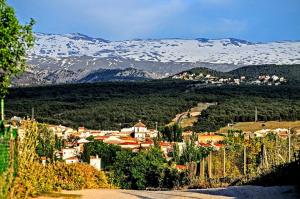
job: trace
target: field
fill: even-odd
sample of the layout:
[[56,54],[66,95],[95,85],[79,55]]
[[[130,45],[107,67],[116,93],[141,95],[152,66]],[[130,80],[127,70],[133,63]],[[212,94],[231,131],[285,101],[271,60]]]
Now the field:
[[226,127],[221,128],[218,132],[221,133],[227,133],[229,129],[230,130],[233,129],[233,130],[237,130],[248,131],[252,132],[263,129],[267,129],[286,128],[292,128],[290,129],[296,128],[300,128],[300,121],[269,121],[267,122],[240,122],[233,125],[229,127],[228,126]]

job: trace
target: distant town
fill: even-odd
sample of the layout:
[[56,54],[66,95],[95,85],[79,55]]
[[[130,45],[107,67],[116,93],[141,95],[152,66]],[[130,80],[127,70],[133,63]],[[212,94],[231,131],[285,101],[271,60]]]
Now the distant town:
[[270,86],[275,85],[275,86],[287,83],[287,79],[284,77],[280,77],[276,75],[261,75],[256,78],[256,79],[252,80],[248,79],[244,76],[240,76],[239,78],[233,78],[229,77],[227,78],[214,76],[210,74],[204,74],[202,73],[198,74],[186,72],[182,72],[184,73],[177,74],[173,76],[172,75],[172,79],[177,79],[193,81],[198,81],[201,83],[209,85],[209,84],[216,85],[238,85],[243,84],[262,85],[266,85]]

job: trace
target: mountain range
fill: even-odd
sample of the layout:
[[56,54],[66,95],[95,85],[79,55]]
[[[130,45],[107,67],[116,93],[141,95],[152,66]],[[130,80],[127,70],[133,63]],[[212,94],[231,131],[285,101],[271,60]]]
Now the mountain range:
[[176,38],[168,39],[139,39],[119,41],[110,41],[99,38],[93,38],[79,33],[65,34],[51,34],[35,33],[36,40],[34,48],[29,51],[27,61],[29,66],[26,72],[22,75],[14,79],[14,85],[54,84],[61,83],[89,82],[102,81],[115,81],[134,80],[157,79],[166,77],[182,71],[197,67],[204,67],[224,72],[230,71],[243,66],[252,65],[275,64],[279,65],[284,64],[300,64],[300,41],[251,42],[243,40],[231,38],[221,39],[207,39],[203,38],[193,39],[180,39]]

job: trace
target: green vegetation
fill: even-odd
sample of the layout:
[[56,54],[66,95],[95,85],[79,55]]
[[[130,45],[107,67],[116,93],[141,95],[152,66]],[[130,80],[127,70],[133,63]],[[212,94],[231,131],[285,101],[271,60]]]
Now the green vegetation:
[[158,188],[178,188],[188,184],[189,180],[187,171],[179,171],[175,168],[175,164],[170,167],[171,162],[168,163],[165,159],[160,149],[161,148],[153,147],[148,150],[145,150],[138,153],[131,152],[130,150],[121,149],[119,146],[111,145],[98,141],[93,141],[95,142],[85,144],[83,155],[82,153],[83,160],[89,162],[90,155],[99,155],[104,163],[104,168],[111,173],[110,178],[111,182],[116,186],[127,189],[135,189]]
[[157,121],[160,127],[168,124],[176,114],[181,113],[195,106],[200,102],[216,102],[218,105],[212,105],[207,109],[202,111],[197,123],[194,127],[194,131],[214,131],[232,122],[237,122],[254,121],[255,105],[258,109],[258,118],[260,121],[279,120],[286,120],[288,121],[300,119],[300,87],[296,85],[268,86],[232,86],[210,87],[197,87],[197,82],[181,81],[153,81],[149,82],[116,82],[89,84],[78,84],[20,88],[12,88],[8,97],[7,109],[6,114],[9,116],[25,116],[31,114],[31,108],[35,106],[35,111],[36,119],[40,122],[65,125],[76,128],[83,125],[91,129],[118,129],[121,127],[131,126],[140,119],[144,121],[148,127],[154,128]]
[[179,126],[178,124],[175,124],[171,126],[167,126],[161,129],[160,131],[161,135],[160,135],[162,140],[164,140],[170,142],[182,142],[182,130]]
[[151,148],[150,150],[137,153],[133,153],[129,151],[124,150],[117,153],[116,160],[113,166],[113,174],[112,179],[113,183],[122,188],[131,189],[161,188],[178,188],[189,184],[188,171],[179,171],[175,168],[169,166],[164,158],[162,153],[159,148]]
[[286,121],[294,121],[300,119],[300,88],[297,86],[286,85],[288,86],[279,86],[275,87],[263,86],[232,86],[196,89],[196,93],[209,96],[214,96],[218,104],[210,107],[202,111],[197,123],[193,128],[197,131],[216,131],[230,123],[237,122],[247,122],[255,120],[255,107],[257,107],[258,113],[258,120],[261,121],[281,120]]
[[0,86],[1,108],[1,119],[4,120],[4,99],[8,92],[8,88],[11,84],[11,78],[25,70],[26,62],[25,58],[27,49],[33,46],[33,40],[32,27],[34,23],[32,19],[28,25],[21,25],[16,17],[14,9],[7,4],[5,0],[1,0],[0,3],[0,66]]
[[107,144],[103,142],[98,141],[94,141],[84,145],[84,150],[81,157],[84,162],[90,162],[90,156],[94,156],[98,155],[100,157],[103,164],[102,166],[106,169],[109,169],[114,163],[116,159],[117,153],[117,152],[121,151],[121,147],[117,145]]
[[297,160],[293,162],[281,165],[276,166],[271,170],[255,178],[250,180],[244,184],[256,185],[263,186],[274,186],[293,185],[297,185],[298,191],[299,193],[300,191],[300,186],[299,182],[300,174],[300,159]]
[[159,126],[161,126],[169,122],[176,114],[184,111],[196,105],[201,96],[194,95],[193,93],[185,92],[189,83],[185,82],[155,82],[125,82],[86,84],[78,84],[23,88],[17,88],[11,89],[8,99],[6,115],[11,116],[15,115],[22,116],[31,115],[31,108],[34,107],[36,118],[39,122],[44,122],[54,124],[60,124],[72,127],[84,126],[93,129],[117,129],[135,124],[140,119],[145,122],[148,127],[154,128],[157,121]]

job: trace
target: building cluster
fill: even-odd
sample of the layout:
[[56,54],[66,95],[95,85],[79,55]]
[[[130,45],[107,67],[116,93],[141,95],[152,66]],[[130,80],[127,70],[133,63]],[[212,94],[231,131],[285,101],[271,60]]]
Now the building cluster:
[[[124,128],[119,131],[109,130],[90,130],[80,126],[77,130],[60,125],[49,125],[48,128],[59,138],[64,141],[63,148],[55,153],[57,157],[63,160],[68,164],[81,162],[81,155],[84,150],[84,145],[90,142],[99,141],[108,144],[117,145],[124,149],[130,150],[134,152],[138,152],[142,150],[146,150],[155,145],[160,148],[166,160],[172,159],[175,143],[178,147],[180,156],[186,146],[186,140],[190,141],[192,136],[195,136],[192,131],[186,131],[182,133],[184,142],[177,142],[155,141],[159,133],[156,129],[149,129],[140,121],[130,128]],[[218,150],[223,146],[223,142],[226,137],[226,135],[210,133],[197,134],[195,145],[199,147],[209,147],[214,150]],[[288,137],[289,129],[279,128],[277,129],[265,129],[252,132],[243,132],[245,139],[256,137],[263,137],[271,133],[277,134],[280,138],[285,139]],[[100,170],[102,166],[101,157],[95,156],[90,156],[90,164]],[[25,129],[19,128],[19,134],[22,138],[22,132]],[[42,163],[46,164],[46,159],[41,156]],[[234,132],[234,135],[240,136],[240,132]],[[179,170],[184,165],[177,165]]]
[[261,85],[268,85],[270,86],[275,85],[279,85],[287,83],[287,81],[284,77],[280,77],[275,75],[272,76],[268,75],[262,75],[260,76],[255,80],[251,82],[252,84]]
[[289,129],[283,128],[278,128],[276,129],[266,129],[258,130],[254,132],[244,132],[244,135],[245,139],[257,137],[263,137],[268,136],[266,135],[273,133],[271,134],[275,134],[281,139],[287,139],[289,134]]
[[246,78],[245,76],[241,76],[240,78],[233,78],[227,77],[229,78],[221,77],[217,77],[210,74],[204,74],[202,73],[198,74],[192,73],[185,72],[172,76],[172,79],[179,79],[184,80],[195,81],[200,82],[204,84],[221,85],[238,85],[244,82],[245,82]]
[[275,85],[279,85],[287,83],[287,81],[284,77],[280,77],[276,75],[263,75],[259,76],[254,80],[246,79],[246,77],[245,76],[241,76],[238,78],[233,78],[227,77],[229,78],[221,77],[217,77],[210,74],[202,74],[204,73],[197,74],[193,73],[183,72],[184,73],[177,74],[173,76],[172,75],[172,79],[179,79],[183,80],[196,81],[202,83],[200,84],[213,85],[236,85],[245,84],[264,85],[268,85],[270,86]]
[[[158,131],[153,129],[148,129],[145,124],[140,121],[130,128],[124,128],[119,131],[101,130],[90,130],[83,127],[79,127],[77,131],[70,128],[59,125],[50,125],[49,128],[59,137],[63,140],[65,140],[64,147],[61,151],[58,152],[58,156],[67,163],[77,163],[81,161],[80,156],[82,153],[84,148],[84,144],[95,141],[100,141],[104,143],[109,144],[117,145],[124,149],[132,150],[134,152],[138,152],[141,150],[146,150],[155,145],[154,137],[155,139],[158,135]],[[217,135],[213,134],[202,134],[198,136],[198,140],[194,143],[200,147],[213,147],[216,151],[222,146],[221,142],[224,140],[224,136]],[[177,144],[180,154],[182,153],[185,146],[185,142],[172,142],[160,141],[155,144],[160,148],[163,153],[164,157],[168,160],[172,159],[172,154],[174,149],[174,145]],[[101,158],[97,157],[91,157],[91,164],[98,165],[97,169],[101,169]],[[192,131],[187,131],[183,133],[184,139],[188,139],[192,135]],[[88,138],[92,135],[93,139],[91,142]]]

